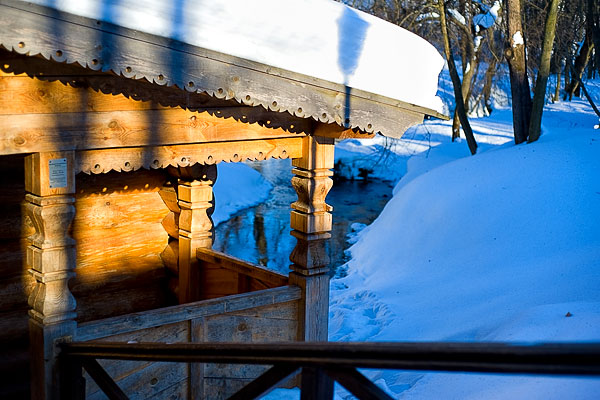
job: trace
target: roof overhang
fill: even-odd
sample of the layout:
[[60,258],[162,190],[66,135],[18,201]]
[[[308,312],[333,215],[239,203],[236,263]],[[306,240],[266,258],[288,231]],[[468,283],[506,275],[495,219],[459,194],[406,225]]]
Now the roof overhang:
[[38,55],[59,63],[76,63],[91,70],[109,72],[129,79],[144,80],[156,85],[174,87],[188,92],[205,93],[218,99],[233,100],[244,105],[264,108],[276,112],[287,112],[292,115],[367,133],[379,132],[387,136],[400,137],[408,127],[422,122],[425,115],[441,118],[448,118],[434,110],[312,77],[157,36],[90,19],[19,1],[0,0],[0,45],[11,51],[30,56]]

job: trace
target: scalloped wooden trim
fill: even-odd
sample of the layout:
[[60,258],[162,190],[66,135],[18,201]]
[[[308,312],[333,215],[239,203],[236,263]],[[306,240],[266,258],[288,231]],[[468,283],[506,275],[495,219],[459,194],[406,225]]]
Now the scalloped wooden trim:
[[77,152],[75,164],[75,171],[90,174],[98,174],[113,171],[125,172],[137,170],[141,168],[152,169],[165,168],[169,166],[178,167],[187,167],[197,163],[208,164],[213,164],[221,162],[240,162],[248,160],[262,160],[270,158],[297,158],[302,156],[302,137],[260,140],[194,144],[190,145],[182,145],[147,147],[121,148],[113,149],[81,151]]
[[[76,63],[84,67],[100,71],[111,71],[126,78],[145,79],[157,85],[176,86],[191,92],[204,92],[219,99],[233,99],[245,105],[260,106],[272,111],[289,113],[296,116],[326,123],[333,123],[350,128],[356,128],[368,133],[379,132],[389,136],[399,137],[409,126],[422,122],[424,114],[439,116],[435,111],[396,100],[280,69],[154,36],[97,21],[58,12],[42,7],[0,0],[2,11],[0,15],[0,45],[19,54],[38,55],[57,62]],[[62,27],[59,38],[52,30],[58,24]]]

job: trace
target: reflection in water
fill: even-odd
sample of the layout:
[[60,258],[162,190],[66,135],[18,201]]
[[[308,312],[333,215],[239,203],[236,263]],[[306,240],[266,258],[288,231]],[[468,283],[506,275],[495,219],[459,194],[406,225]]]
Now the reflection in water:
[[[216,229],[216,238],[213,248],[231,255],[269,268],[287,274],[289,269],[289,255],[297,242],[290,234],[290,204],[298,199],[291,185],[291,160],[271,160],[266,162],[255,163],[251,165],[275,186],[270,197],[266,202],[254,207],[240,211],[230,219],[218,225]],[[350,225],[355,222],[369,224],[376,218],[391,196],[392,187],[389,183],[377,181],[365,183],[360,181],[335,182],[327,197],[327,203],[334,207],[332,237],[329,241],[329,253],[333,270],[347,261],[343,251],[349,247],[346,238]]]

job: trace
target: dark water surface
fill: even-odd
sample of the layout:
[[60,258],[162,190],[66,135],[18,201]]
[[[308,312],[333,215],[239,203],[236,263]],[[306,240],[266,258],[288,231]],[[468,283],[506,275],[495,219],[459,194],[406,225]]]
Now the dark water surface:
[[[243,210],[237,213],[230,219],[217,226],[214,249],[285,274],[289,271],[289,256],[297,240],[290,235],[290,205],[298,199],[291,183],[291,160],[271,160],[267,162],[253,163],[252,167],[263,174],[265,178],[273,184],[274,188],[266,202],[254,207]],[[329,252],[332,270],[348,261],[343,251],[349,247],[346,236],[352,223],[357,222],[369,225],[379,214],[391,196],[393,187],[390,183],[378,181],[336,181],[327,198],[327,203],[333,206],[333,222],[332,237],[329,241]]]

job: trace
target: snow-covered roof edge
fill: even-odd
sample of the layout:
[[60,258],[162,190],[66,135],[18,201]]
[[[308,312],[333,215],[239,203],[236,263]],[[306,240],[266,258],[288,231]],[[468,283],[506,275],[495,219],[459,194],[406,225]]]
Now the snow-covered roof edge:
[[159,85],[176,86],[191,92],[205,92],[218,98],[234,99],[243,104],[254,106],[260,105],[272,111],[286,111],[293,115],[348,127],[361,129],[366,132],[381,132],[389,136],[400,136],[403,131],[424,115],[440,116],[435,111],[401,101],[267,65],[129,29],[103,22],[21,2],[0,0],[1,12],[0,43],[5,48],[23,54],[40,55],[58,62],[76,63],[94,70],[110,71],[128,78],[144,79]]

